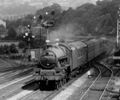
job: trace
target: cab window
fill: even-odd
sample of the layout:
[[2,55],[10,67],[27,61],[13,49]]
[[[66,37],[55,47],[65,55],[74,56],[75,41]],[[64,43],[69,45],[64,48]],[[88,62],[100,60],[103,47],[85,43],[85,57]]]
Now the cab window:
[[65,58],[59,59],[59,60],[61,67],[64,67],[67,63],[68,65],[68,58],[66,56]]

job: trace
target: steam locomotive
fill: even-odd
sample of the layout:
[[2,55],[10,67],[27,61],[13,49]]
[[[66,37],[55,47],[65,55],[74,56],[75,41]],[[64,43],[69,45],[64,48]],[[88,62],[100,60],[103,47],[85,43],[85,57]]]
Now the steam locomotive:
[[34,68],[34,74],[35,80],[41,84],[47,85],[50,81],[54,82],[57,88],[61,85],[65,83],[70,77],[73,72],[77,71],[81,71],[83,68],[84,70],[83,65],[87,64],[89,62],[94,59],[98,56],[106,52],[105,44],[106,40],[102,38],[98,39],[93,39],[86,41],[82,41],[64,42],[57,42],[46,45],[46,48],[40,57],[39,64],[38,62],[37,67]]

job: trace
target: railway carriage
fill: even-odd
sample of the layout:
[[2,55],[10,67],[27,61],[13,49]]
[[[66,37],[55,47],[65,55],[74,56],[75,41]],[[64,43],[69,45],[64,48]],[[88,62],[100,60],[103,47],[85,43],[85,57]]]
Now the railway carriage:
[[92,60],[95,56],[95,42],[91,40],[86,42],[87,46],[87,54],[88,58],[87,56],[88,60],[87,58],[88,62]]
[[98,56],[100,53],[99,51],[100,47],[99,49],[100,45],[100,40],[97,40],[95,39],[91,41],[95,42],[94,43],[94,51],[93,55],[94,53],[94,58]]
[[98,43],[99,43],[98,47],[95,49],[97,49],[97,53],[99,53],[96,55],[99,55],[106,52],[106,48],[105,45],[107,41],[104,39],[100,39]]
[[80,41],[76,41],[76,42],[69,43],[69,45],[71,49],[72,61],[71,70],[73,70],[77,68],[79,67],[77,66],[81,66],[86,63],[87,63],[86,58],[87,60],[87,45],[84,43]]

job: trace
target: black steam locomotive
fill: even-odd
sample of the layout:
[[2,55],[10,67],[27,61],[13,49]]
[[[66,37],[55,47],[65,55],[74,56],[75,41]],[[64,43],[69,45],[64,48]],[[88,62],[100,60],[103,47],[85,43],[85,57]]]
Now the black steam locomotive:
[[66,82],[70,77],[72,72],[76,71],[80,71],[80,70],[84,69],[83,66],[98,56],[106,52],[106,49],[104,45],[106,41],[106,40],[102,38],[100,39],[92,39],[88,41],[79,41],[67,42],[60,42],[52,43],[47,45],[46,48],[40,57],[39,63],[38,63],[36,68],[34,68],[34,76],[35,80],[41,84],[47,85],[50,81],[53,81],[57,87],[62,84]]

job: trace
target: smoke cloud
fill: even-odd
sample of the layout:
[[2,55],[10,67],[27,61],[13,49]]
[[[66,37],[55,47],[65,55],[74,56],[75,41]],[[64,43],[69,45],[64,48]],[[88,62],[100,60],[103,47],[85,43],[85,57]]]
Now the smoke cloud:
[[53,31],[49,33],[50,34],[46,37],[50,40],[53,41],[58,38],[61,40],[72,40],[70,39],[75,38],[79,36],[84,33],[84,28],[80,26],[82,25],[78,25],[77,23],[68,23],[70,24],[65,24],[60,26],[60,27]]

